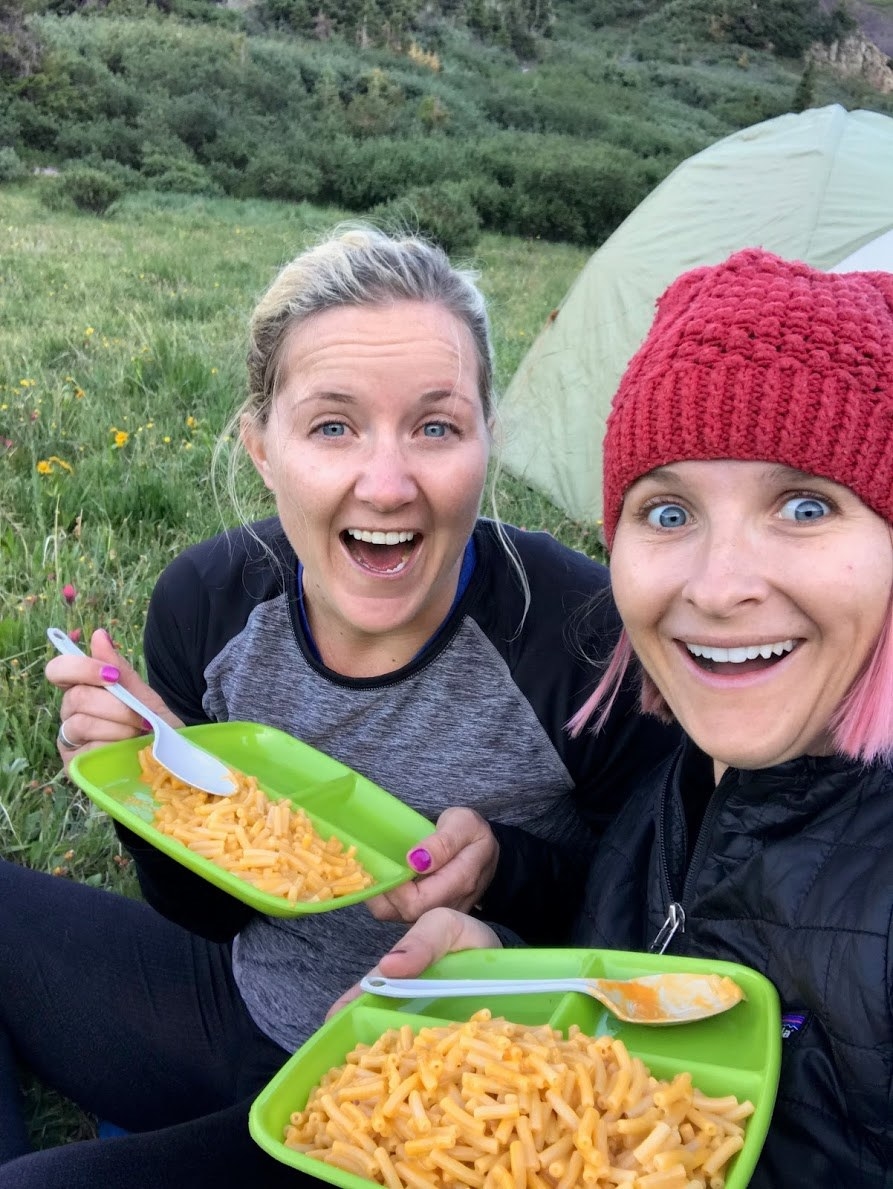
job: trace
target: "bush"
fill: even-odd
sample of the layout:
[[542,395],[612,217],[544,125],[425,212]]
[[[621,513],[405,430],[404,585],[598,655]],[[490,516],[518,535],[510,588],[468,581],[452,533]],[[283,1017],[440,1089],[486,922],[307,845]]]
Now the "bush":
[[135,191],[146,187],[146,181],[139,171],[123,164],[116,160],[105,158],[95,152],[84,157],[68,160],[63,163],[63,172],[83,167],[97,170],[107,176],[114,182],[120,183],[123,192]]
[[67,171],[60,178],[60,188],[63,194],[72,201],[78,209],[98,215],[104,214],[122,195],[125,189],[123,182],[109,174],[95,168],[78,166]]
[[401,196],[409,186],[424,188],[437,185],[445,181],[458,181],[468,174],[466,146],[452,138],[437,136],[411,138],[382,138],[357,141],[342,135],[316,145],[315,156],[323,177],[320,199],[355,210],[366,210]]
[[143,134],[137,129],[129,126],[120,119],[110,120],[100,117],[85,123],[73,123],[60,126],[56,140],[55,151],[63,159],[83,159],[94,155],[106,160],[114,160],[128,167],[138,169],[141,163]]
[[312,159],[309,145],[300,146],[294,143],[261,150],[244,171],[242,177],[245,195],[255,196],[284,201],[313,201],[319,193],[322,185],[322,176]]
[[143,178],[145,184],[158,191],[208,196],[213,197],[220,196],[222,188],[200,163],[187,159],[177,158],[161,161],[154,157],[144,165]]
[[471,253],[476,245],[480,234],[480,218],[465,186],[459,183],[446,182],[438,185],[416,188],[397,199],[377,207],[372,212],[373,218],[384,226],[416,232],[443,248],[450,255],[462,255]]
[[22,178],[26,172],[26,168],[16,152],[12,147],[0,147],[0,183],[16,181]]

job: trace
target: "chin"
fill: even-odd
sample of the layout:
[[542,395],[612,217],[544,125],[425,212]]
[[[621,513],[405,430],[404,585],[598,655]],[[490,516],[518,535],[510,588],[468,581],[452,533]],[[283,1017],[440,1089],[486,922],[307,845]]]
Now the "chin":
[[767,768],[795,757],[806,750],[791,740],[770,740],[768,731],[755,724],[749,728],[746,737],[741,737],[739,719],[733,731],[713,728],[707,731],[691,729],[683,723],[687,733],[702,751],[715,761],[725,766],[745,770]]

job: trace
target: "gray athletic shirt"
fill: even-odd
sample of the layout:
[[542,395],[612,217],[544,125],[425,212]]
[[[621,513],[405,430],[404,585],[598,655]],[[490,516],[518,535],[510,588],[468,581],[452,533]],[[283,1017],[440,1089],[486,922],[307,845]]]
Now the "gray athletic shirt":
[[[239,529],[189,549],[166,569],[152,597],[144,649],[151,683],[184,722],[249,720],[277,727],[350,765],[433,821],[449,806],[471,806],[487,818],[524,827],[536,835],[589,853],[596,836],[586,823],[612,812],[644,756],[633,742],[642,721],[623,699],[604,733],[571,741],[563,726],[593,685],[592,659],[604,658],[616,638],[617,624],[603,567],[542,534],[508,528],[530,583],[531,607],[525,619],[521,586],[491,522],[480,520],[475,531],[477,566],[467,589],[431,646],[401,670],[373,679],[347,679],[320,664],[305,636],[296,600],[296,560],[275,519],[252,527],[277,557],[275,564],[249,533]],[[234,975],[249,1012],[263,1031],[287,1050],[294,1050],[320,1025],[329,1006],[397,941],[405,927],[375,921],[362,904],[287,920],[253,914],[234,939]]]

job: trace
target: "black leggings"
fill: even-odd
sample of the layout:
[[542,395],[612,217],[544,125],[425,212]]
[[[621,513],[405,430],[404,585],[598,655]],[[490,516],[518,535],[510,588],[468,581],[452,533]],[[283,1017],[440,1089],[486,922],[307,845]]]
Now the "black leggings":
[[[247,1119],[251,1100],[289,1055],[254,1025],[234,984],[229,946],[208,942],[174,925],[141,903],[0,860],[0,1189],[164,1189],[320,1185],[268,1157],[249,1137]],[[133,1134],[32,1152],[26,1138],[18,1065],[22,1065],[88,1111],[128,1129]]]

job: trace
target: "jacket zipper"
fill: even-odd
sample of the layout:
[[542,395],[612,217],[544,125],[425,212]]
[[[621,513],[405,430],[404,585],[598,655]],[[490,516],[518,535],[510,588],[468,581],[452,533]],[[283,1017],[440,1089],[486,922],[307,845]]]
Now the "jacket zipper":
[[658,849],[664,896],[669,905],[666,919],[649,947],[649,952],[663,954],[678,931],[685,932],[685,914],[681,904],[674,899],[671,883],[665,845],[665,809],[674,770],[672,766],[665,777],[661,796],[658,819]]
[[[667,917],[649,947],[649,952],[664,953],[677,933],[685,933],[685,905],[701,867],[708,847],[714,821],[725,799],[725,790],[721,795],[719,785],[708,801],[685,877],[681,894],[677,899],[675,895],[670,875],[666,849],[666,807],[675,767],[670,770],[665,778],[658,819],[658,849],[664,897],[668,904]],[[720,785],[726,782],[721,780]]]

